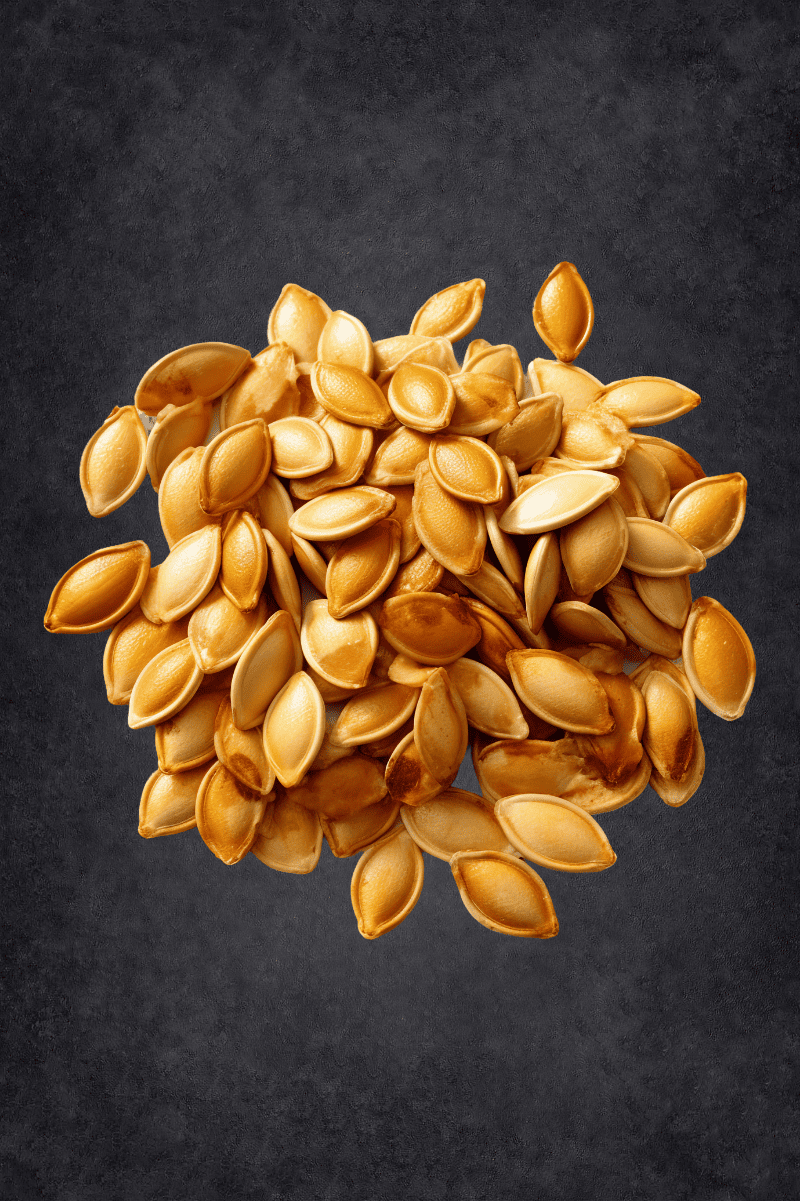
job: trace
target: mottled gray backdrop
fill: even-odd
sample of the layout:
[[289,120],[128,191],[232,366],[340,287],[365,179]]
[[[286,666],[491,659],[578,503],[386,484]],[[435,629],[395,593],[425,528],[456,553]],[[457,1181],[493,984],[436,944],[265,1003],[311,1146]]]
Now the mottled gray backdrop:
[[[797,419],[798,9],[781,3],[421,3],[26,2],[6,12],[3,98],[6,291],[3,404],[4,799],[5,1051],[4,1197],[91,1201],[257,1199],[636,1201],[772,1201],[797,1195],[792,1069],[796,1065],[797,729]],[[148,482],[125,508],[98,522],[87,513],[77,481],[80,450],[113,405],[129,403],[142,370],[172,347],[211,338],[263,348],[269,311],[283,283],[295,280],[363,319],[375,339],[404,331],[421,301],[448,283],[481,275],[488,283],[480,337],[515,343],[525,361],[544,350],[531,325],[531,304],[542,278],[562,258],[577,263],[596,301],[595,332],[579,363],[605,380],[648,372],[678,379],[702,393],[702,407],[657,433],[679,441],[713,474],[739,469],[749,480],[747,521],[735,543],[694,584],[729,607],[750,632],[760,667],[747,715],[733,726],[699,710],[708,774],[688,806],[672,811],[651,792],[603,820],[619,860],[605,875],[548,877],[562,932],[550,943],[496,937],[468,917],[444,863],[427,858],[424,894],[407,923],[374,944],[359,937],[348,900],[351,865],[327,854],[308,878],[271,873],[252,857],[230,870],[193,834],[147,842],[136,835],[138,795],[155,762],[151,731],[129,732],[124,709],[107,706],[100,667],[105,636],[51,637],[41,627],[49,592],[65,568],[96,547],[145,536],[157,562],[165,551]]]

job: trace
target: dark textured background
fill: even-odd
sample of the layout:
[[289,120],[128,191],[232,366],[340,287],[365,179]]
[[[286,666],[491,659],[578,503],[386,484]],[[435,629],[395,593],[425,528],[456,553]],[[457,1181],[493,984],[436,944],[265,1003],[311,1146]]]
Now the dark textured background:
[[[3,602],[10,605],[3,662],[5,1000],[3,1197],[65,1201],[244,1198],[773,1201],[797,1195],[792,1069],[796,1065],[797,727],[797,427],[798,9],[790,4],[463,4],[82,2],[16,4],[3,77],[7,321],[3,345]],[[164,550],[150,486],[101,523],[87,515],[78,484],[79,451],[113,405],[129,403],[142,370],[172,347],[210,338],[263,347],[268,313],[284,281],[295,280],[362,318],[375,338],[404,331],[421,300],[448,283],[481,275],[488,284],[479,336],[517,344],[524,362],[543,351],[530,323],[531,302],[544,275],[562,258],[576,262],[596,301],[595,333],[579,363],[606,380],[645,372],[679,379],[702,393],[703,406],[662,432],[698,457],[709,474],[740,469],[749,480],[747,521],[732,548],[710,562],[699,586],[729,606],[750,633],[760,666],[746,716],[733,726],[699,710],[709,768],[702,789],[684,809],[670,810],[651,792],[603,821],[620,860],[602,876],[548,876],[563,932],[547,944],[498,937],[471,921],[442,862],[427,859],[424,895],[407,923],[374,944],[359,938],[349,904],[350,865],[327,854],[309,878],[270,873],[252,857],[230,871],[193,834],[147,842],[136,835],[138,794],[155,761],[151,731],[129,732],[125,710],[107,706],[100,669],[104,636],[52,638],[41,627],[49,592],[66,567],[96,547],[144,535],[157,562]]]

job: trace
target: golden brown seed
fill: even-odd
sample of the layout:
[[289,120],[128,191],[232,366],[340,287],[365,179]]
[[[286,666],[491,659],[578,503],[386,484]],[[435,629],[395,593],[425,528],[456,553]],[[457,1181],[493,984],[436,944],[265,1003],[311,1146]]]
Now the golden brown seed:
[[537,294],[533,308],[533,319],[537,333],[561,362],[570,363],[577,357],[589,338],[593,327],[594,311],[590,293],[575,265],[568,262],[560,262],[549,274]]
[[492,374],[504,379],[513,386],[518,400],[523,396],[526,382],[518,354],[515,348],[509,344],[492,345],[482,339],[477,339],[469,344],[465,353],[462,367],[462,371],[477,371],[483,374]]
[[448,788],[433,799],[414,807],[401,806],[400,816],[411,837],[421,849],[438,858],[447,861],[457,852],[487,850],[508,851],[512,849],[486,802],[476,794],[457,788]]
[[555,392],[522,401],[519,414],[489,435],[488,444],[500,455],[508,456],[514,463],[519,472],[526,472],[539,460],[553,454],[561,436],[563,401]]
[[266,623],[268,610],[263,595],[254,610],[247,612],[241,611],[222,591],[218,584],[197,607],[189,618],[188,637],[197,664],[205,674],[213,674],[237,663],[249,640]]
[[479,570],[471,575],[459,577],[466,586],[481,600],[495,608],[498,612],[513,619],[525,620],[525,611],[516,592],[506,577],[488,562],[484,561]]
[[620,650],[624,649],[627,643],[627,638],[623,631],[600,610],[582,602],[570,601],[553,605],[550,614],[553,622],[561,635],[567,640],[588,643],[601,643]]
[[563,415],[558,445],[553,452],[556,457],[578,468],[602,470],[616,467],[622,463],[633,440],[623,421],[596,405],[584,411],[570,412]]
[[324,817],[320,819],[324,835],[335,857],[348,857],[363,850],[377,841],[395,825],[400,811],[400,804],[389,797],[364,809],[350,817],[338,819]]
[[701,571],[705,565],[705,556],[668,525],[645,518],[628,518],[629,543],[623,566],[632,572],[657,577],[673,577]]
[[251,637],[236,664],[231,685],[231,699],[233,719],[239,729],[248,730],[261,724],[271,702],[290,677],[302,669],[302,654],[295,624],[290,614],[280,609]]
[[155,624],[146,618],[139,604],[114,626],[106,642],[103,660],[103,671],[109,703],[117,705],[126,704],[138,675],[152,658],[162,650],[186,638],[188,630],[188,619],[169,624]]
[[220,763],[216,763],[207,771],[198,791],[196,805],[197,828],[203,840],[212,852],[227,865],[237,864],[250,850],[267,803],[264,796],[245,787]]
[[507,652],[512,649],[522,650],[526,645],[510,625],[487,605],[480,601],[467,598],[464,603],[480,631],[476,649],[480,661],[497,673],[505,682],[510,684],[511,677],[506,664]]
[[212,744],[220,761],[243,785],[262,794],[271,792],[275,784],[275,773],[265,757],[261,729],[240,730],[234,723],[230,699],[226,695],[215,714]]
[[146,472],[147,436],[134,406],[114,408],[86,445],[81,457],[79,478],[88,509],[92,516],[101,517],[121,507],[138,489]]
[[408,687],[401,683],[387,683],[363,691],[345,704],[330,733],[330,739],[333,744],[341,746],[355,746],[381,739],[396,731],[413,715],[420,693],[419,687]]
[[484,511],[488,538],[500,566],[506,577],[516,590],[521,593],[524,588],[524,570],[521,558],[515,542],[511,537],[501,530],[494,509],[490,506],[485,506]]
[[424,347],[433,340],[423,335],[415,335],[405,334],[379,340],[373,344],[375,356],[375,369],[377,373],[391,372],[395,370],[410,352],[417,351]]
[[496,739],[522,739],[528,737],[528,725],[522,713],[518,700],[506,682],[495,672],[484,664],[467,658],[461,658],[448,666],[447,673],[463,703],[469,724]]
[[714,556],[730,544],[738,533],[745,515],[747,482],[744,476],[739,472],[694,480],[674,495],[664,516],[664,524],[676,531],[707,558]]
[[456,402],[448,428],[450,433],[479,437],[493,432],[517,416],[520,411],[514,387],[497,376],[476,372],[462,372],[450,377],[455,391]]
[[632,582],[639,597],[658,619],[679,630],[685,625],[692,602],[691,589],[688,575],[669,577],[654,577],[632,573]]
[[401,530],[400,557],[399,561],[401,565],[407,563],[420,551],[421,543],[414,524],[412,508],[413,502],[413,486],[393,486],[384,489],[395,498],[396,506],[392,513],[392,518],[400,524]]
[[438,782],[444,785],[451,783],[457,772],[468,746],[468,728],[465,708],[457,689],[453,686],[445,669],[440,667],[430,674],[422,688],[414,713],[414,738],[421,761]]
[[342,539],[361,532],[392,513],[396,503],[394,498],[379,488],[361,486],[342,489],[318,497],[301,506],[289,520],[290,532],[312,540],[323,539]]
[[255,498],[262,530],[269,530],[281,545],[287,556],[291,556],[293,551],[289,521],[294,512],[292,502],[285,488],[274,474],[270,473]]
[[397,654],[393,659],[388,670],[388,679],[396,683],[402,684],[414,689],[420,689],[435,668],[420,664],[403,654]]
[[427,462],[431,436],[403,427],[387,435],[376,448],[372,461],[365,470],[364,477],[367,484],[384,487],[395,485],[413,485],[416,467],[420,463]]
[[187,536],[174,546],[163,563],[159,565],[154,598],[150,605],[161,622],[173,622],[193,611],[208,594],[217,580],[221,559],[221,527],[215,524],[203,528]]
[[196,798],[201,783],[209,769],[207,763],[197,768],[172,775],[157,770],[148,779],[140,799],[138,833],[145,838],[153,838],[180,833],[196,827]]
[[601,645],[589,645],[567,646],[562,644],[555,648],[573,658],[596,673],[607,673],[615,675],[624,671],[624,655],[622,651]]
[[265,717],[263,729],[264,748],[268,759],[280,783],[287,788],[298,784],[309,768],[320,748],[325,734],[325,705],[319,691],[307,673],[299,671],[289,679],[272,701]]
[[700,396],[688,388],[674,381],[657,377],[641,376],[613,382],[605,386],[598,403],[609,412],[621,418],[628,427],[651,426],[668,422],[688,412],[700,403]]
[[558,536],[552,531],[539,536],[534,544],[529,556],[524,577],[524,593],[527,618],[531,629],[535,634],[540,630],[558,592],[561,569],[561,559]]
[[617,502],[626,517],[649,517],[650,514],[640,489],[631,472],[626,470],[624,464],[619,467],[611,469],[609,473],[615,476],[620,482],[620,486],[613,497]]
[[598,398],[603,389],[603,383],[588,372],[576,366],[552,360],[536,358],[528,366],[528,376],[536,395],[551,392],[555,392],[563,398],[564,412],[577,411],[586,408]]
[[681,653],[681,637],[678,631],[655,616],[636,594],[628,572],[623,568],[618,574],[603,590],[603,596],[613,619],[637,646],[670,659],[677,659]]
[[456,853],[449,862],[463,902],[471,916],[490,930],[518,937],[550,938],[558,934],[558,923],[548,890],[536,872],[516,856],[496,851],[470,851]]
[[605,693],[593,672],[566,656],[554,651],[535,649],[508,652],[507,661],[515,690],[521,699],[535,714],[559,728],[577,733],[602,734],[610,732],[615,725]]
[[357,318],[340,309],[331,313],[320,335],[317,349],[316,358],[324,362],[342,366],[348,366],[356,368],[368,375],[372,375],[374,367],[374,353],[372,340],[364,324]]
[[735,720],[743,714],[753,689],[756,672],[756,658],[748,636],[733,615],[718,602],[711,597],[700,597],[694,601],[683,634],[682,654],[684,670],[698,699],[712,712],[726,720]]
[[220,515],[230,510],[242,507],[245,501],[256,494],[264,483],[269,473],[272,453],[268,428],[263,419],[257,418],[226,429],[210,442],[204,451],[200,464],[198,484],[201,509],[211,515]]
[[165,471],[172,461],[185,450],[201,446],[207,437],[211,424],[213,411],[211,405],[201,400],[182,406],[168,405],[160,411],[147,441],[146,465],[154,490],[158,490]]
[[483,560],[487,534],[482,507],[459,499],[441,487],[427,463],[419,463],[415,473],[415,484],[412,508],[415,526],[423,546],[446,569],[457,575],[471,575],[479,569]]
[[297,362],[313,362],[317,356],[317,348],[322,331],[331,315],[331,309],[319,296],[295,284],[290,283],[284,286],[270,314],[268,322],[268,335],[270,343],[283,341],[290,346]]
[[180,773],[208,762],[215,755],[214,731],[217,712],[226,696],[224,692],[197,692],[186,706],[169,719],[155,726],[155,744],[160,770],[165,773]]
[[272,423],[268,428],[272,447],[272,471],[280,477],[293,479],[311,476],[328,468],[333,462],[333,447],[326,433],[318,423],[306,417],[291,416]]
[[480,627],[463,601],[457,597],[447,597],[435,592],[406,594],[385,600],[380,613],[379,624],[386,639],[393,648],[420,663],[435,666],[446,665],[465,655],[481,639]]
[[322,471],[302,479],[293,480],[290,487],[292,495],[303,501],[312,499],[327,492],[353,484],[359,479],[373,449],[374,434],[372,429],[342,421],[323,411],[319,424],[331,444],[333,455],[332,465]]
[[647,719],[643,737],[643,744],[656,772],[668,780],[679,783],[685,778],[693,757],[696,728],[695,708],[679,685],[664,673],[652,671],[643,684],[642,692],[647,710]]
[[672,497],[688,484],[705,476],[705,472],[697,461],[682,448],[673,443],[658,437],[636,434],[634,439],[660,462],[668,477]]
[[374,380],[358,368],[325,363],[318,360],[311,369],[311,383],[316,399],[325,410],[341,420],[357,425],[380,429],[393,426],[395,418],[386,398]]
[[299,585],[288,555],[278,540],[266,529],[261,529],[270,554],[267,578],[268,588],[277,606],[290,613],[299,633],[302,617],[302,607]]
[[561,528],[579,519],[596,508],[620,486],[617,479],[602,472],[586,470],[571,470],[550,478],[544,477],[520,495],[506,510],[499,522],[500,528],[511,534],[535,534]]
[[255,608],[266,580],[268,565],[268,554],[266,544],[259,524],[250,512],[240,510],[234,512],[232,520],[227,525],[222,541],[219,583],[226,596],[243,611],[249,611]]
[[670,494],[669,479],[659,459],[643,444],[637,441],[629,449],[621,472],[636,484],[647,507],[649,516],[657,521],[662,519],[669,504]]
[[616,502],[616,495],[610,497],[585,516],[561,529],[559,536],[560,554],[572,588],[579,595],[593,594],[614,579],[622,566],[629,546],[629,527],[621,506]]
[[303,653],[310,666],[331,684],[343,689],[358,689],[366,685],[378,648],[378,628],[370,612],[363,610],[341,619],[335,619],[330,615],[327,600],[310,601],[305,607],[300,637]]
[[267,807],[250,851],[263,863],[272,869],[292,874],[308,874],[314,870],[319,860],[323,834],[318,815],[301,806],[287,796],[283,796]]
[[429,800],[440,793],[444,787],[428,769],[422,760],[414,738],[413,728],[397,745],[393,751],[386,766],[385,781],[389,792],[394,800],[405,805],[416,806]]
[[647,678],[652,671],[660,671],[667,675],[680,686],[696,711],[696,696],[683,670],[676,664],[660,655],[654,653],[649,655],[631,674],[629,678],[638,688],[642,689]]
[[401,532],[399,523],[390,518],[377,523],[368,529],[342,541],[327,567],[325,587],[331,617],[340,618],[365,607],[383,592],[395,574],[399,563]]
[[429,467],[440,487],[464,501],[485,505],[495,504],[501,499],[505,470],[497,454],[486,444],[475,438],[452,435],[439,435],[432,439],[429,450]]
[[431,432],[443,429],[449,424],[456,404],[456,395],[450,378],[442,371],[430,365],[418,363],[402,363],[390,378],[387,395],[388,402],[394,414],[404,425],[423,432]]
[[448,375],[456,374],[459,369],[453,350],[452,343],[446,338],[442,337],[430,338],[426,337],[407,351],[392,369],[382,370],[375,380],[382,389],[386,389],[394,371],[402,365],[417,363],[434,367]]
[[292,546],[297,564],[315,589],[324,596],[326,595],[326,581],[327,563],[311,542],[296,535],[292,535]]
[[69,568],[53,589],[44,619],[44,626],[51,633],[90,633],[110,628],[132,610],[142,595],[150,570],[150,550],[143,541],[134,541],[95,551]]
[[155,725],[167,720],[186,706],[197,691],[203,679],[203,670],[196,664],[188,638],[164,649],[147,664],[139,675],[132,690],[129,705],[128,726],[133,729]]
[[[619,667],[619,671],[611,674],[598,668],[594,671],[606,694],[615,724],[614,730],[606,735],[578,736],[573,740],[579,752],[585,756],[588,766],[597,770],[608,784],[614,786],[629,778],[641,762],[643,754],[642,737],[645,725],[646,713],[644,699],[638,687]],[[586,665],[585,659],[581,660]]]
[[163,531],[170,550],[188,535],[204,527],[217,524],[221,518],[208,515],[201,507],[199,499],[199,483],[200,467],[205,451],[203,446],[194,449],[188,448],[179,454],[166,469],[161,480],[158,496],[159,515]]
[[135,405],[140,411],[154,416],[170,403],[180,407],[196,400],[211,402],[228,389],[251,362],[250,352],[240,347],[220,342],[207,342],[188,346],[174,350],[159,360],[145,373],[136,390]]
[[368,939],[375,939],[399,925],[408,915],[416,904],[422,889],[424,870],[422,854],[403,826],[398,825],[362,854],[356,866],[351,883],[351,899],[361,935]]
[[297,385],[298,371],[292,351],[286,341],[270,345],[257,355],[231,388],[222,397],[219,414],[220,429],[225,430],[237,424],[259,418],[269,423],[300,413],[300,393]]
[[416,313],[411,325],[410,333],[432,337],[445,337],[451,342],[458,341],[472,330],[481,314],[486,285],[484,280],[476,279],[452,285],[430,297]]
[[363,754],[355,753],[338,759],[322,769],[310,771],[303,781],[286,793],[295,801],[325,817],[337,819],[351,817],[370,806],[376,804],[386,796],[386,784],[381,766]]
[[540,866],[568,872],[599,872],[611,867],[617,859],[607,838],[598,823],[578,805],[555,796],[529,793],[502,798],[495,807],[495,816],[509,842],[526,858]]

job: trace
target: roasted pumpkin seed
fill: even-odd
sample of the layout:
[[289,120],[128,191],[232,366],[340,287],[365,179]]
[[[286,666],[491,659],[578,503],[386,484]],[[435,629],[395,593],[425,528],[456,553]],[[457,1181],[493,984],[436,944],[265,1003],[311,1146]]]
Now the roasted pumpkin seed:
[[81,457],[79,479],[88,509],[92,516],[101,517],[119,508],[138,490],[146,472],[147,435],[136,410],[132,405],[114,408],[86,445]]
[[450,858],[450,865],[464,905],[473,918],[492,931],[519,937],[551,938],[558,934],[558,923],[548,890],[536,872],[516,856],[496,851],[458,852]]

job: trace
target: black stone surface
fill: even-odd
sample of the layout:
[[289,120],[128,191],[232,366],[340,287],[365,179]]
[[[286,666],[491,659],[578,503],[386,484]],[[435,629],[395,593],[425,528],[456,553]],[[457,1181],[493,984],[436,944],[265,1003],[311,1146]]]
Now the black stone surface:
[[[18,3],[6,15],[3,97],[6,285],[3,409],[4,792],[4,1198],[66,1201],[245,1198],[682,1201],[769,1201],[797,1196],[797,577],[797,9],[787,4],[574,4],[165,3]],[[605,380],[646,373],[676,378],[701,392],[702,407],[659,433],[684,445],[711,474],[738,469],[749,479],[748,514],[738,540],[694,584],[732,609],[751,635],[760,667],[748,713],[734,726],[699,711],[708,764],[703,788],[685,808],[671,811],[651,792],[603,821],[619,859],[604,875],[548,877],[562,930],[546,944],[490,935],[461,906],[446,864],[428,858],[421,902],[404,926],[373,944],[359,938],[349,903],[350,866],[325,853],[315,874],[297,878],[270,872],[252,858],[229,871],[192,834],[147,842],[135,833],[139,791],[155,764],[151,731],[129,732],[125,710],[107,706],[100,667],[105,636],[52,638],[41,627],[49,592],[66,567],[96,547],[145,536],[157,562],[164,549],[149,483],[122,509],[98,523],[86,512],[76,476],[82,446],[113,405],[129,403],[142,370],[172,347],[213,338],[262,349],[270,307],[288,279],[359,315],[376,338],[404,331],[420,302],[447,283],[482,275],[489,288],[478,336],[515,343],[525,361],[543,352],[529,316],[537,286],[559,259],[575,261],[595,297],[596,330],[579,363]]]

